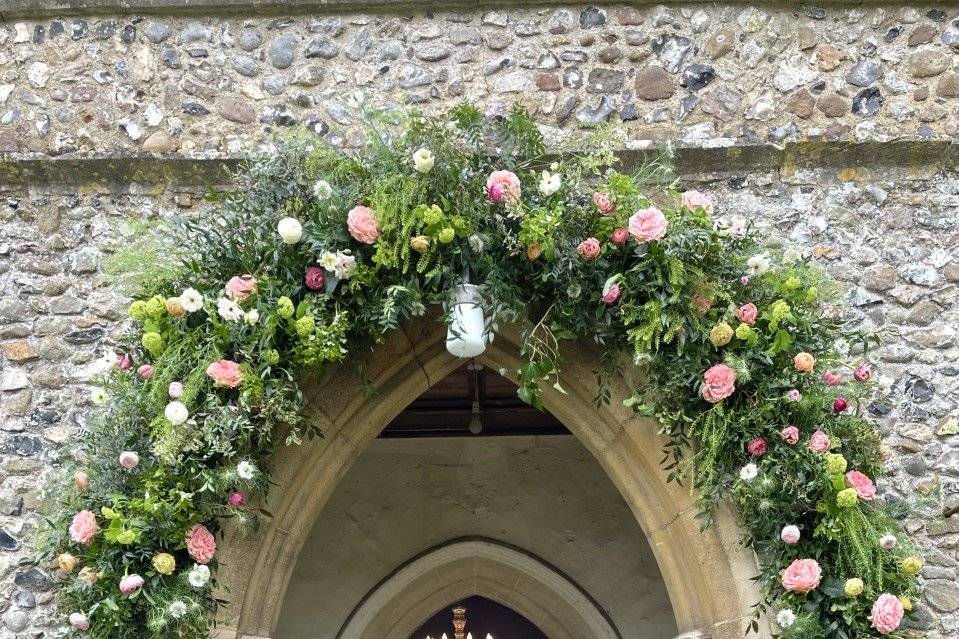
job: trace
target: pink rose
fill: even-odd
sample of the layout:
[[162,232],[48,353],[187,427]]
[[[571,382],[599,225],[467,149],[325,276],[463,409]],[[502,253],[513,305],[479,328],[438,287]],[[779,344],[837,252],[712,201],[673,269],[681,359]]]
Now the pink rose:
[[129,595],[140,589],[144,583],[144,579],[140,576],[136,574],[131,574],[122,578],[119,584],[119,588],[122,594]]
[[620,296],[621,290],[618,284],[611,284],[603,293],[602,300],[605,304],[610,305],[614,304]]
[[186,543],[187,549],[191,557],[199,564],[208,564],[212,559],[216,550],[216,543],[214,537],[204,525],[200,524],[196,524],[191,527],[186,536]]
[[76,629],[82,631],[88,630],[90,626],[89,618],[84,614],[79,612],[75,612],[70,614],[68,619],[71,626]]
[[234,276],[227,282],[226,289],[226,295],[236,301],[243,301],[257,292],[257,283],[255,278],[249,274],[241,276]]
[[138,454],[133,451],[122,451],[118,460],[119,465],[126,470],[132,470],[138,466],[140,462]]
[[787,568],[782,577],[782,585],[786,590],[799,593],[807,593],[817,588],[821,581],[822,573],[820,566],[814,559],[795,559]]
[[143,379],[148,379],[153,376],[155,370],[153,366],[149,364],[144,364],[137,368],[137,374]]
[[850,487],[854,488],[859,498],[869,501],[876,499],[876,491],[874,483],[868,476],[858,470],[853,470],[846,473],[846,480]]
[[610,237],[611,241],[617,245],[621,245],[625,243],[628,238],[628,229],[620,227],[613,230]]
[[615,205],[607,194],[598,191],[593,193],[593,203],[602,215],[607,216],[611,214],[615,209]]
[[854,370],[854,379],[859,382],[864,382],[868,381],[871,377],[871,368],[867,365],[861,365]]
[[628,220],[628,231],[638,243],[648,243],[662,238],[666,233],[668,223],[664,215],[658,208],[650,207],[635,212]]
[[596,238],[590,237],[583,241],[577,248],[577,253],[583,258],[587,260],[592,260],[599,256],[600,252],[600,243]]
[[780,434],[783,441],[791,445],[796,445],[799,440],[799,430],[795,425],[790,425],[784,428],[783,428]]
[[239,364],[233,361],[225,359],[211,363],[206,370],[206,374],[218,385],[233,388],[239,387],[242,382],[242,372]]
[[806,352],[799,352],[794,358],[794,367],[797,371],[809,373],[814,369],[816,361],[814,356]]
[[757,315],[757,307],[751,303],[747,303],[737,309],[736,316],[739,321],[748,325],[754,325]]
[[132,366],[132,361],[128,353],[121,354],[117,353],[116,356],[116,361],[115,365],[118,369],[123,370],[127,370]]
[[93,513],[88,510],[82,510],[75,514],[69,529],[69,533],[72,540],[77,543],[87,545],[91,543],[98,530],[96,519]]
[[505,201],[510,201],[519,200],[521,193],[521,188],[519,179],[514,173],[504,170],[499,170],[491,173],[486,182],[486,193],[489,200],[494,203],[501,203]]
[[350,235],[357,241],[367,244],[374,244],[380,235],[376,218],[372,209],[362,205],[358,205],[349,211],[347,217],[347,224]]
[[704,381],[701,392],[703,399],[711,403],[717,403],[732,395],[735,390],[736,373],[733,369],[724,364],[716,364],[707,370],[704,374]]
[[691,190],[683,193],[681,202],[684,207],[691,210],[697,208],[703,208],[709,213],[711,213],[713,209],[713,203],[709,197],[695,190]]
[[233,492],[229,497],[229,505],[235,508],[239,508],[244,506],[246,502],[245,498],[243,494],[239,492]]
[[848,405],[848,401],[843,397],[837,397],[833,403],[833,409],[834,413],[838,414],[843,412],[847,409]]
[[325,282],[325,274],[323,269],[319,267],[308,267],[305,272],[305,282],[307,287],[312,290],[319,290],[323,289]]
[[825,383],[830,386],[835,386],[839,384],[842,380],[840,375],[829,370],[828,370],[823,373],[822,378]]
[[780,537],[783,542],[792,545],[798,543],[801,537],[800,529],[794,525],[786,525],[781,531]]
[[808,445],[809,449],[818,454],[824,453],[830,448],[830,440],[827,434],[820,430],[816,430],[811,436]]
[[802,395],[798,389],[791,389],[787,395],[790,400],[799,402],[802,398]]
[[904,614],[904,608],[902,603],[896,596],[886,593],[882,593],[873,605],[870,618],[874,628],[881,634],[888,634],[897,630],[901,624]]
[[760,457],[768,452],[768,444],[764,438],[759,437],[754,439],[748,443],[747,450],[753,457]]
[[78,471],[73,475],[73,480],[75,488],[79,491],[84,491],[87,487],[89,483],[89,479],[88,474],[82,471]]

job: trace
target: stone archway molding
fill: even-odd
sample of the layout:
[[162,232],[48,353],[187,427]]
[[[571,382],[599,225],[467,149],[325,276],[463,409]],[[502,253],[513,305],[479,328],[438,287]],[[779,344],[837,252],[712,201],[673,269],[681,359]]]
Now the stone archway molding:
[[[273,479],[277,486],[269,501],[274,517],[253,536],[227,539],[221,550],[223,598],[232,602],[220,610],[218,638],[275,638],[287,587],[302,547],[318,515],[352,463],[404,406],[463,362],[445,352],[446,326],[429,317],[395,331],[369,355],[365,383],[353,366],[342,366],[321,379],[302,382],[308,410],[325,436],[300,446],[281,448],[275,453]],[[662,444],[654,421],[636,416],[620,402],[638,384],[636,379],[611,379],[612,403],[599,407],[593,402],[598,358],[591,345],[577,343],[564,346],[563,372],[559,378],[568,395],[550,389],[543,394],[544,404],[593,454],[622,495],[646,535],[665,582],[679,632],[701,632],[714,639],[740,639],[760,596],[752,577],[758,572],[755,557],[738,544],[741,534],[728,507],[719,509],[714,526],[703,532],[696,518],[695,497],[684,487],[667,481],[660,464]],[[518,331],[508,327],[499,331],[494,341],[478,361],[508,374],[519,364]],[[764,628],[758,637],[769,636]]]
[[473,538],[454,540],[428,550],[403,565],[371,591],[355,610],[335,639],[408,639],[417,628],[439,610],[469,596],[480,595],[510,608],[536,625],[551,639],[622,639],[620,634],[597,604],[576,584],[557,569],[535,555],[491,539]]

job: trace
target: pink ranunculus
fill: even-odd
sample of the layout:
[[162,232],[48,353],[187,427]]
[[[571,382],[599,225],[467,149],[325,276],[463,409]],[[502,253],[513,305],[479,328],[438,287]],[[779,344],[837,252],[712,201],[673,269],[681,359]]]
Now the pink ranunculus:
[[320,290],[324,288],[325,280],[325,274],[322,268],[313,266],[315,267],[307,267],[305,274],[305,282],[307,287],[312,290]]
[[859,498],[865,500],[870,501],[876,499],[876,491],[874,483],[868,476],[858,470],[853,470],[846,473],[845,478],[850,487],[854,488]]
[[244,507],[246,500],[243,494],[239,492],[232,492],[229,497],[229,502],[230,506],[237,508]]
[[138,466],[140,462],[139,455],[133,451],[122,451],[118,460],[119,465],[126,470],[132,470]]
[[613,284],[603,293],[602,300],[605,304],[610,305],[614,304],[618,299],[621,293],[620,285],[616,284]]
[[587,260],[591,260],[594,259],[600,255],[600,243],[596,238],[590,237],[580,243],[577,249],[578,255]]
[[90,510],[82,510],[74,515],[69,530],[70,537],[75,542],[80,544],[89,545],[92,541],[97,532],[98,528],[95,516]]
[[122,578],[119,584],[119,589],[123,595],[129,595],[140,589],[144,585],[144,580],[139,574],[131,574]]
[[84,491],[88,487],[89,481],[89,477],[87,473],[82,471],[77,471],[73,477],[73,481],[75,488],[79,491]]
[[780,537],[783,542],[792,545],[798,543],[801,537],[800,529],[794,525],[788,525],[783,527],[781,531]]
[[226,288],[226,295],[236,301],[243,301],[257,292],[257,283],[255,278],[251,275],[233,276],[227,283]]
[[787,395],[790,400],[799,402],[802,398],[802,395],[798,389],[791,389]]
[[660,239],[665,236],[668,224],[667,220],[663,214],[658,208],[650,207],[635,212],[628,220],[628,231],[637,242],[642,243],[648,243]]
[[828,370],[823,373],[822,378],[825,383],[830,386],[835,386],[841,383],[842,380],[841,375],[829,370]]
[[148,379],[153,376],[155,370],[153,366],[149,364],[143,364],[137,368],[136,373],[143,379]]
[[71,626],[76,629],[82,631],[88,630],[90,626],[89,618],[84,614],[79,612],[75,612],[70,614],[68,619]]
[[730,396],[734,393],[735,389],[736,374],[734,370],[725,364],[715,364],[704,373],[704,381],[701,392],[703,399],[711,403],[717,403]]
[[882,593],[878,598],[873,605],[870,618],[872,625],[880,634],[888,634],[897,630],[901,624],[904,614],[904,607],[902,603],[896,596],[886,593]]
[[115,367],[121,370],[127,370],[131,367],[132,363],[131,356],[127,353],[122,353],[124,354],[117,353]]
[[854,370],[854,379],[859,382],[864,382],[868,381],[871,377],[871,368],[867,365],[861,365]]
[[206,370],[206,374],[214,380],[215,384],[231,388],[237,388],[242,382],[242,372],[239,364],[233,361],[225,359],[222,359],[210,364]]
[[757,308],[753,303],[748,303],[736,309],[736,316],[739,321],[748,325],[754,325],[757,317]]
[[750,280],[751,279],[747,276],[741,276],[739,280],[739,281],[742,286],[746,286],[749,284]]
[[186,543],[187,549],[191,557],[199,564],[208,564],[212,559],[216,550],[216,543],[214,537],[204,525],[200,524],[194,524],[186,534]]
[[622,245],[627,241],[628,237],[628,229],[620,227],[613,230],[611,234],[610,238],[612,242],[618,245]]
[[783,575],[781,581],[784,588],[789,591],[800,593],[807,593],[813,590],[819,586],[822,576],[822,571],[817,561],[813,559],[796,559],[788,566]]
[[760,437],[752,440],[748,443],[747,448],[748,453],[755,457],[760,457],[768,452],[768,444],[764,438]]
[[374,244],[380,235],[378,223],[373,210],[365,206],[359,205],[349,211],[347,215],[347,225],[350,235],[357,241],[367,244]]
[[809,440],[808,446],[810,450],[818,454],[824,453],[828,450],[831,444],[830,439],[826,433],[820,430],[816,430],[811,436]]
[[844,412],[848,407],[848,401],[843,397],[837,397],[833,403],[833,412],[837,414]]
[[593,203],[602,215],[607,216],[611,214],[615,209],[615,205],[607,194],[598,191],[593,193]]
[[521,187],[519,179],[514,173],[506,170],[499,170],[491,173],[488,178],[486,184],[486,193],[489,200],[494,203],[499,203],[518,200],[521,194]]
[[709,213],[711,213],[713,209],[713,203],[709,197],[695,190],[688,191],[685,191],[682,195],[682,205],[686,208],[691,210],[698,207],[705,209]]
[[798,442],[800,433],[798,428],[793,425],[787,425],[780,433],[782,441],[791,445],[796,445]]

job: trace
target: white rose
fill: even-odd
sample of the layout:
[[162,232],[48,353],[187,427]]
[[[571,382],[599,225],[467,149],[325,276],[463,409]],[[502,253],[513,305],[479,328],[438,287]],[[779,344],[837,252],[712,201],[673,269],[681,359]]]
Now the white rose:
[[191,313],[199,310],[202,308],[204,301],[202,294],[192,288],[186,288],[181,294],[179,300],[181,305],[186,311]]
[[749,463],[743,466],[739,473],[740,477],[743,481],[750,481],[754,479],[758,474],[758,467],[753,463]]
[[414,153],[412,157],[414,168],[417,172],[423,173],[427,173],[433,168],[435,160],[434,156],[431,151],[425,148],[421,148]]
[[239,321],[243,318],[244,314],[240,306],[231,300],[224,298],[220,298],[217,303],[217,310],[219,315],[225,320],[234,322]]
[[189,417],[188,409],[186,407],[181,401],[172,401],[167,404],[164,411],[164,415],[171,424],[175,426],[185,423]]
[[549,171],[543,170],[539,185],[539,191],[546,196],[550,196],[559,190],[562,184],[561,175],[557,173],[550,173]]
[[796,620],[796,615],[792,610],[784,609],[777,614],[776,619],[777,624],[782,628],[788,628],[794,624]]
[[259,319],[259,314],[257,309],[252,309],[244,315],[245,322],[249,325],[253,325],[257,323]]
[[747,262],[748,269],[751,275],[758,276],[767,272],[770,268],[771,263],[768,254],[762,253],[763,254],[756,255],[750,258]]
[[210,579],[210,570],[206,565],[196,564],[188,573],[187,578],[191,586],[198,589],[206,586]]
[[95,387],[91,390],[90,397],[92,402],[97,405],[102,404],[108,400],[108,394],[105,389],[99,387]]
[[236,471],[238,476],[245,481],[249,481],[254,478],[257,470],[255,465],[248,461],[242,461],[237,464]]
[[320,201],[329,199],[332,195],[333,191],[331,185],[324,180],[319,180],[314,184],[313,191],[314,194]]
[[302,226],[299,221],[291,217],[285,217],[278,222],[277,229],[278,233],[286,244],[296,244],[302,237]]

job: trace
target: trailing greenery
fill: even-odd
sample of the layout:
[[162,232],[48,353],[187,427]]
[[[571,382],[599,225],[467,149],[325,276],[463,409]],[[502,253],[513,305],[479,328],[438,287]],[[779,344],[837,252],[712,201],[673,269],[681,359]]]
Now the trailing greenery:
[[[547,148],[534,122],[521,110],[496,119],[465,105],[431,119],[414,112],[370,112],[368,143],[351,153],[320,147],[312,136],[294,136],[246,166],[229,194],[212,194],[208,211],[175,222],[161,245],[136,247],[163,268],[135,273],[141,291],[130,308],[132,326],[120,345],[117,365],[94,392],[98,407],[78,444],[76,473],[51,485],[49,524],[40,539],[40,561],[57,565],[60,600],[76,632],[108,639],[204,637],[215,613],[216,555],[213,536],[257,525],[269,483],[267,461],[279,437],[292,444],[318,434],[305,419],[297,378],[349,358],[361,367],[365,352],[398,325],[438,305],[448,310],[464,280],[479,284],[489,332],[510,322],[522,327],[522,364],[516,372],[521,399],[540,408],[542,388],[559,385],[564,342],[589,339],[601,347],[597,402],[620,401],[659,422],[669,477],[697,489],[703,526],[709,526],[719,500],[730,499],[737,505],[745,542],[761,559],[759,616],[771,610],[785,638],[904,636],[898,625],[917,589],[918,557],[893,518],[875,498],[873,481],[881,472],[878,435],[859,410],[871,390],[866,361],[873,339],[842,332],[835,286],[810,263],[760,252],[749,221],[723,211],[701,193],[675,191],[666,162],[649,163],[632,176],[622,172],[601,133],[585,153]],[[626,366],[642,366],[649,381],[628,398],[612,397],[607,380]],[[117,276],[133,263],[121,253]],[[864,361],[847,362],[850,345]]]

